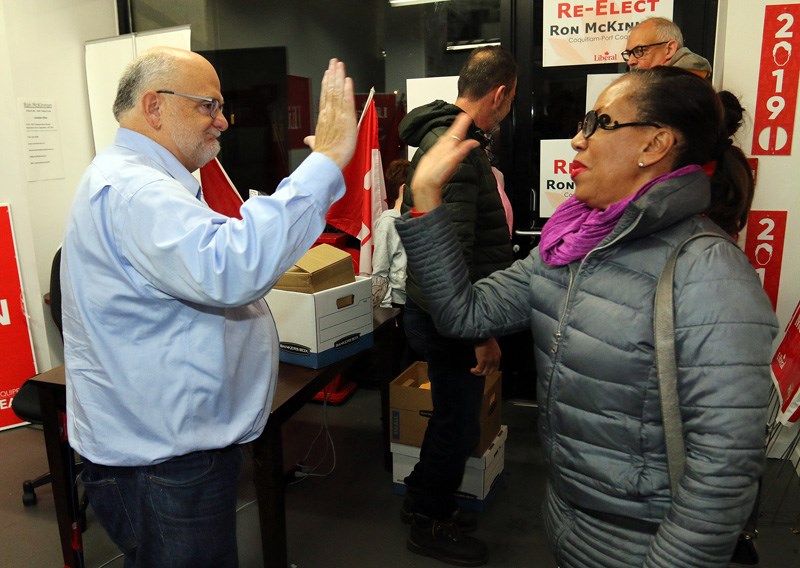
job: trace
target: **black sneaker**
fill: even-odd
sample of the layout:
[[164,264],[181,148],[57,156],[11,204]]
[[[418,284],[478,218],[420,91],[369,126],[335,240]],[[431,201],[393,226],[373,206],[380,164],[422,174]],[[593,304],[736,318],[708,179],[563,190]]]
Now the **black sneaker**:
[[[460,531],[465,534],[471,533],[477,531],[477,521],[476,517],[460,508],[457,508],[447,520],[452,522],[457,525]],[[414,507],[410,497],[407,495],[401,507],[401,521],[406,524],[411,524],[415,514]]]
[[488,553],[486,544],[482,541],[462,533],[454,522],[431,519],[422,515],[416,514],[413,518],[409,536],[407,540],[407,548],[414,553],[430,557],[449,564],[468,567],[485,565],[488,561]]
[[755,542],[754,535],[743,531],[740,535],[728,568],[743,567],[759,566],[759,557]]

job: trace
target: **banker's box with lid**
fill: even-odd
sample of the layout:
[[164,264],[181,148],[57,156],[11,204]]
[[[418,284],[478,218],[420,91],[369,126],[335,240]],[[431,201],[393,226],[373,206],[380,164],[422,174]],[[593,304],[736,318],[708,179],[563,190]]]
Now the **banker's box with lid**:
[[268,294],[266,299],[277,325],[280,347],[280,361],[312,368],[321,368],[373,346],[373,328],[370,277],[354,277],[350,255],[329,245],[321,245],[313,248],[288,271]]

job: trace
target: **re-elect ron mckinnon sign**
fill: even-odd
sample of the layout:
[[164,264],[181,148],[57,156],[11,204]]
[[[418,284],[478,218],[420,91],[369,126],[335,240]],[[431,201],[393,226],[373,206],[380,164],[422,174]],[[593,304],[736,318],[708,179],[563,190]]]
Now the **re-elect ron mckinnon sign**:
[[36,370],[31,337],[28,324],[14,238],[10,209],[9,204],[0,204],[0,430],[21,423],[11,409],[11,403],[21,384],[28,378],[36,374]]
[[576,0],[572,1],[544,1],[543,24],[543,67],[596,64],[623,62],[621,53],[625,48],[630,29],[646,18],[656,16],[672,19],[673,11],[673,0]]

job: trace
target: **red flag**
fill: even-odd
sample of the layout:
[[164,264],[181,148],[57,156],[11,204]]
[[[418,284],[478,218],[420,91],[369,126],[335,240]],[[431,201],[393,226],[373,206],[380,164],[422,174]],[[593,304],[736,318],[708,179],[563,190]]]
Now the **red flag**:
[[331,207],[326,217],[329,224],[361,240],[359,264],[359,274],[368,275],[372,273],[372,231],[373,219],[377,219],[386,208],[386,197],[378,137],[378,119],[374,101],[370,96],[360,120],[357,143],[353,158],[343,171],[346,187],[346,194]]
[[210,208],[217,212],[230,217],[242,218],[239,210],[243,200],[217,158],[214,158],[204,166],[200,168],[201,183],[203,198]]

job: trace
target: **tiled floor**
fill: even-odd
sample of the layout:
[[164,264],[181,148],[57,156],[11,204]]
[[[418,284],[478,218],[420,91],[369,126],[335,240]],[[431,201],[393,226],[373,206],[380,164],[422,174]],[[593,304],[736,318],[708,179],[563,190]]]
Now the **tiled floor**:
[[[336,465],[332,473],[325,477],[310,477],[287,488],[288,555],[294,568],[431,568],[444,566],[431,559],[412,554],[404,548],[407,529],[399,520],[400,497],[392,493],[391,475],[383,466],[378,391],[360,388],[344,405],[326,408],[318,404],[308,404],[285,427],[286,464],[302,460],[325,420],[334,444]],[[477,536],[486,540],[490,551],[489,568],[554,568],[543,533],[539,508],[544,482],[543,466],[535,431],[536,409],[505,401],[502,420],[509,428],[504,471],[486,511],[480,514]],[[49,487],[38,490],[39,502],[35,507],[22,507],[20,481],[47,469],[41,432],[32,428],[21,428],[0,433],[0,567],[42,568],[62,566]],[[788,467],[781,478],[768,480],[758,542],[764,568],[797,568],[800,564],[800,480],[790,479]],[[250,469],[245,470],[240,490],[241,509],[237,517],[242,568],[262,567],[257,515]],[[122,559],[90,515],[84,543],[87,568],[122,567]],[[310,451],[305,463],[316,464],[324,454],[324,434]],[[326,472],[334,461],[330,450],[318,471]],[[777,471],[774,461],[770,466],[771,477]]]

